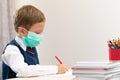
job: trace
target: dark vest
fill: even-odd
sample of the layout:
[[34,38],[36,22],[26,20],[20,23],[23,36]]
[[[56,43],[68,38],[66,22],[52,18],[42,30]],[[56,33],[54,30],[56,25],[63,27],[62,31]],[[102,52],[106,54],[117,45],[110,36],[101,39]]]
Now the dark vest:
[[[8,45],[13,45],[19,48],[20,51],[24,58],[24,62],[25,62],[29,65],[34,65],[39,64],[38,55],[35,47],[31,49],[33,49],[33,52],[27,51],[28,50],[24,51],[18,43],[14,40],[13,40],[9,43],[8,43],[3,51],[3,55],[4,54],[5,50]],[[2,74],[3,80],[11,78],[15,78],[16,77],[16,73],[7,65],[3,62],[2,63]]]

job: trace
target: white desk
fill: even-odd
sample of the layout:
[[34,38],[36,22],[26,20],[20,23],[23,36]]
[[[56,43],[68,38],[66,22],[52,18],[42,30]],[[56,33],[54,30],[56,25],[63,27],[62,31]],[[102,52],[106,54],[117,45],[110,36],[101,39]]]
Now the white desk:
[[24,78],[19,78],[7,79],[10,80],[72,80],[77,76],[72,75],[72,70],[70,68],[66,73],[62,74],[48,75],[40,76],[36,77]]
[[105,80],[102,78],[94,78],[86,77],[78,76],[80,77],[73,75],[72,76],[72,71],[70,69],[67,73],[63,74],[49,75],[37,77],[24,78],[20,78],[8,79],[9,80]]
[[46,76],[38,77],[24,78],[20,78],[8,79],[11,80],[105,80],[102,78],[91,78],[81,77],[77,77],[73,75],[69,76],[62,76],[54,77]]
[[50,76],[45,76],[37,77],[25,78],[20,78],[8,79],[9,80],[72,80],[76,77],[72,75],[70,76],[60,76],[56,77]]

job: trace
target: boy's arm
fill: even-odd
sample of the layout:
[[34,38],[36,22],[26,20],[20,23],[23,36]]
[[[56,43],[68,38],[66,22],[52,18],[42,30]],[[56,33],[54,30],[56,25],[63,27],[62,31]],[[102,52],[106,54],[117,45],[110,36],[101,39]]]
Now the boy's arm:
[[17,76],[25,77],[25,76],[29,77],[27,76],[36,76],[50,74],[56,74],[58,71],[58,67],[55,65],[48,65],[50,66],[46,65],[29,65],[26,63],[24,61],[23,55],[22,55],[17,47],[13,45],[11,45],[7,46],[7,47],[4,54],[3,53],[2,58],[6,65],[7,64],[16,74],[17,72]]

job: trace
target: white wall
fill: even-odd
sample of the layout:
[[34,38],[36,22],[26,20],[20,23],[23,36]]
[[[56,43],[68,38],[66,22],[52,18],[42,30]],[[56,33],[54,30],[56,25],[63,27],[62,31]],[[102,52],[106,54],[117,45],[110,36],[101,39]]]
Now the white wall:
[[65,63],[69,66],[73,65],[76,61],[84,61],[88,60],[101,61],[107,61],[108,59],[108,53],[107,40],[115,38],[118,38],[120,35],[120,0],[16,0],[16,9],[20,7],[25,4],[31,4],[37,7],[45,13],[47,19],[46,26],[44,32],[44,38],[42,43],[39,47],[40,58],[41,64],[55,64],[57,63],[55,59],[54,58],[55,55],[58,55],[62,60]]

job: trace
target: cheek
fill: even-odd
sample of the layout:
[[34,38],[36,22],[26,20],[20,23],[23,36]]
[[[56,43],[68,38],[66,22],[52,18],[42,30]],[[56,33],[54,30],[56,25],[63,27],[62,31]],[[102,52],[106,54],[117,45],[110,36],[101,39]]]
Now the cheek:
[[42,27],[41,32],[42,33],[44,29],[44,27]]
[[41,32],[43,32],[44,28],[44,27],[45,26],[41,27]]

